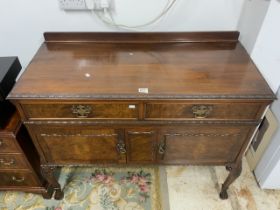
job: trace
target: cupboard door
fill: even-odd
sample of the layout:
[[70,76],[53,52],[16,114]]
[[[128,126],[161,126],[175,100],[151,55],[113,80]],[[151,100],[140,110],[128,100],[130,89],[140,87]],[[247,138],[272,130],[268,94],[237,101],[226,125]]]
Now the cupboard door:
[[128,151],[127,155],[127,159],[128,163],[153,163],[155,160],[155,151],[157,139],[157,134],[155,130],[151,129],[144,129],[139,128],[135,129],[127,129],[126,132],[126,139]]
[[157,150],[157,159],[159,163],[176,164],[201,164],[205,163],[222,164],[234,161],[240,151],[242,146],[248,138],[252,131],[252,127],[246,126],[238,126],[196,125],[192,125],[185,127],[167,128],[162,130],[159,137],[159,142]]
[[103,128],[98,128],[84,125],[82,126],[57,126],[39,127],[38,131],[36,131],[36,135],[38,143],[42,149],[47,162],[59,164],[82,164],[109,163],[126,163],[126,150],[124,140],[123,130],[119,129]]

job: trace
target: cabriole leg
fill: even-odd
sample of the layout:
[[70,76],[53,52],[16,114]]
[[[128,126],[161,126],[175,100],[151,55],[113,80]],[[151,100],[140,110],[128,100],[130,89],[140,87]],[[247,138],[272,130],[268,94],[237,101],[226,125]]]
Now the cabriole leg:
[[242,169],[242,161],[239,162],[234,165],[228,166],[226,166],[226,168],[229,172],[230,170],[230,172],[227,178],[223,184],[222,183],[222,188],[220,194],[220,198],[223,199],[227,199],[228,197],[227,191],[229,186],[240,176]]
[[43,193],[42,194],[43,198],[46,199],[51,199],[54,192],[54,190],[52,186],[52,184],[51,186],[48,182],[46,189],[47,190]]
[[64,195],[63,190],[62,192],[61,187],[60,185],[54,176],[54,170],[57,168],[53,166],[44,165],[41,165],[41,169],[42,175],[49,183],[53,188],[55,191],[54,199],[59,200],[63,199]]

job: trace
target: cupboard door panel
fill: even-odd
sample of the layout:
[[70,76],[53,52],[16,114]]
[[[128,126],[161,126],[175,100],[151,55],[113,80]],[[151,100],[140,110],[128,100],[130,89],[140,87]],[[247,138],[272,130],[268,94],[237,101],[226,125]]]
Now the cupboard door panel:
[[153,163],[155,160],[155,148],[157,140],[157,132],[151,129],[144,129],[138,128],[136,129],[130,129],[126,130],[126,139],[128,150],[127,159],[128,163]]
[[58,127],[47,127],[40,128],[36,135],[39,144],[42,149],[47,161],[47,162],[59,164],[77,164],[79,163],[84,164],[107,163],[126,163],[126,158],[125,153],[119,150],[119,145],[123,144],[125,150],[124,138],[123,135],[123,131],[119,129],[102,128],[98,128],[87,126],[74,126],[62,127],[56,126]]
[[169,128],[165,130],[162,130],[160,135],[157,154],[157,158],[159,162],[170,164],[215,163],[222,163],[233,162],[239,153],[241,148],[251,131],[251,127],[245,126],[229,126],[194,125],[182,128]]

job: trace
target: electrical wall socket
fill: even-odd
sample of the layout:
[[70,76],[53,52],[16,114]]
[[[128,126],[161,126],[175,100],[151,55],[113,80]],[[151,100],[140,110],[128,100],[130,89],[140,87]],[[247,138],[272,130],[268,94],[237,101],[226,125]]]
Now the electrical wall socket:
[[85,0],[59,0],[59,5],[61,9],[66,10],[86,10],[87,8]]
[[59,0],[59,4],[61,9],[66,10],[98,10],[109,9],[111,4],[111,0]]
[[94,6],[94,10],[99,10],[108,9],[110,8],[111,0],[85,0],[88,1],[93,1]]

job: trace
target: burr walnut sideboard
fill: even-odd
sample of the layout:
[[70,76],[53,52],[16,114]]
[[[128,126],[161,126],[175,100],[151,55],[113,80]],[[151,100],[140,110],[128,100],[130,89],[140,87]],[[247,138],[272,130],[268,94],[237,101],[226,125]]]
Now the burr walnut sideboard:
[[53,173],[56,167],[68,165],[111,164],[184,164],[225,165],[230,174],[221,188],[220,198],[224,199],[228,197],[227,192],[228,187],[240,174],[242,166],[242,157],[256,128],[259,124],[267,106],[274,100],[275,96],[238,40],[239,32],[162,33],[44,33],[45,41],[9,95],[9,99],[16,105],[38,151],[40,156],[42,174],[55,191],[55,199],[63,198],[63,192]]

